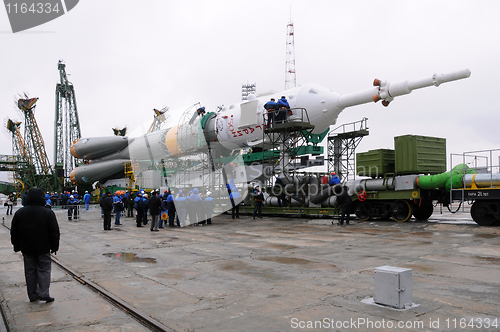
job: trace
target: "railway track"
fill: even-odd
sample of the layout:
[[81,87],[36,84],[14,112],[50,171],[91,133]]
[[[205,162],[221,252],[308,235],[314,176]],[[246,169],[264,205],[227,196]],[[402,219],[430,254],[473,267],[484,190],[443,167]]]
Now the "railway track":
[[[65,264],[57,259],[54,255],[51,255],[52,262],[74,278],[76,281],[90,289],[112,304],[131,316],[143,325],[153,331],[166,332],[175,332],[142,311],[136,308],[130,304],[122,300],[102,287],[88,279],[80,275]],[[1,313],[5,327],[5,331],[10,331],[6,320],[4,312],[2,307],[0,307]],[[10,231],[10,227],[4,224],[2,225]],[[0,324],[0,332],[3,332],[2,327]]]

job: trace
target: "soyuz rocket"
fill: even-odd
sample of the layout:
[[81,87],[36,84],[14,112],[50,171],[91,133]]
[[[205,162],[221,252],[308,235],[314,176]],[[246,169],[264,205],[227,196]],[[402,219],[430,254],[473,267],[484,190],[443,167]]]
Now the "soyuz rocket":
[[259,146],[263,147],[265,124],[265,104],[272,98],[278,99],[284,95],[290,104],[291,116],[301,116],[300,111],[306,109],[310,124],[315,126],[311,133],[319,135],[328,131],[330,126],[336,123],[338,116],[345,108],[366,103],[380,101],[386,107],[395,97],[411,93],[414,90],[466,78],[471,74],[469,68],[445,74],[436,74],[424,79],[392,83],[375,79],[371,88],[360,91],[342,95],[320,85],[311,83],[277,93],[258,97],[251,94],[246,101],[221,107],[215,112],[210,112],[203,116],[196,117],[195,121],[184,121],[175,126],[163,129],[133,138],[117,136],[89,138],[83,138],[72,144],[71,151],[76,158],[84,159],[86,163],[74,169],[71,174],[71,180],[76,184],[89,184],[111,178],[123,173],[125,163],[134,160],[144,160],[155,161],[195,154],[207,150],[208,144],[219,144],[227,150],[233,150]]

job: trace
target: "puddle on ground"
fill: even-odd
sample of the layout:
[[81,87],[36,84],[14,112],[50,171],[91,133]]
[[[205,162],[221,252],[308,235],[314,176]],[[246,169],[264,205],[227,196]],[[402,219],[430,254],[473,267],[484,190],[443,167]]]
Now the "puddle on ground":
[[285,257],[279,256],[271,257],[268,256],[264,257],[260,257],[259,260],[268,261],[272,261],[284,264],[308,264],[312,262],[310,261],[305,259],[290,257]]
[[307,265],[308,269],[319,270],[325,270],[339,272],[342,270],[334,265],[327,262],[314,262],[309,260],[298,258],[293,257],[275,256],[266,256],[257,258],[262,261],[273,262],[284,264],[299,265]]
[[474,237],[482,238],[487,239],[495,238],[499,236],[495,234],[474,234]]
[[500,258],[494,257],[487,257],[481,256],[477,256],[473,258],[481,262],[484,262],[496,264],[500,264]]
[[107,253],[102,255],[109,257],[116,259],[117,259],[123,262],[144,263],[151,263],[155,264],[157,263],[155,258],[149,258],[139,257],[134,253]]

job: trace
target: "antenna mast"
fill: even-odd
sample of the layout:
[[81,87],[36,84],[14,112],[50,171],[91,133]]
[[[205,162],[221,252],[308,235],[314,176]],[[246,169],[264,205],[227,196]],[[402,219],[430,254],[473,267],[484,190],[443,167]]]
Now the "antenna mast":
[[295,61],[294,38],[294,25],[292,21],[291,14],[291,9],[290,12],[290,20],[287,26],[286,49],[286,61],[285,86],[285,90],[296,87],[296,80]]

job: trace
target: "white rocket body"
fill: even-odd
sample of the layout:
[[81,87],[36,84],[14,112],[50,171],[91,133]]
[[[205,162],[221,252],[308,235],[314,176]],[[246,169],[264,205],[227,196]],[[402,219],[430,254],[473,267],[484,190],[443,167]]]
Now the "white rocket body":
[[326,131],[331,124],[335,124],[338,116],[343,108],[339,107],[337,102],[340,95],[328,89],[317,84],[308,84],[302,86],[274,94],[256,98],[250,98],[250,100],[228,106],[223,107],[217,116],[216,121],[217,139],[225,148],[233,150],[255,145],[258,142],[262,140],[265,127],[265,111],[264,106],[272,97],[277,101],[283,96],[285,96],[294,115],[301,116],[299,108],[306,109],[311,124],[315,126],[312,132],[314,134],[320,134]]
[[[79,183],[91,183],[101,179],[100,163],[113,160],[145,160],[156,161],[167,158],[193,154],[206,150],[208,142],[217,142],[227,149],[232,150],[256,146],[263,143],[266,120],[264,105],[273,97],[277,102],[283,95],[287,100],[294,116],[300,116],[304,114],[300,109],[306,109],[309,123],[314,126],[311,134],[321,134],[328,130],[330,125],[335,124],[340,113],[348,107],[381,100],[384,106],[388,106],[394,97],[410,93],[414,90],[433,85],[438,86],[442,83],[469,77],[472,72],[465,70],[440,75],[436,74],[429,78],[419,80],[391,83],[375,80],[372,88],[357,92],[341,95],[317,84],[312,83],[270,95],[258,97],[250,95],[249,100],[226,106],[216,113],[205,119],[203,125],[200,122],[201,117],[197,117],[192,123],[188,122],[133,138],[129,138],[127,147],[123,147],[123,142],[115,137],[106,137],[82,139],[73,144],[72,152],[76,157],[91,160],[84,169],[75,168],[71,176],[73,181]],[[116,172],[123,171],[123,163],[115,162]],[[107,162],[107,174],[111,172],[111,163]],[[113,152],[109,152],[115,144],[117,149]]]

